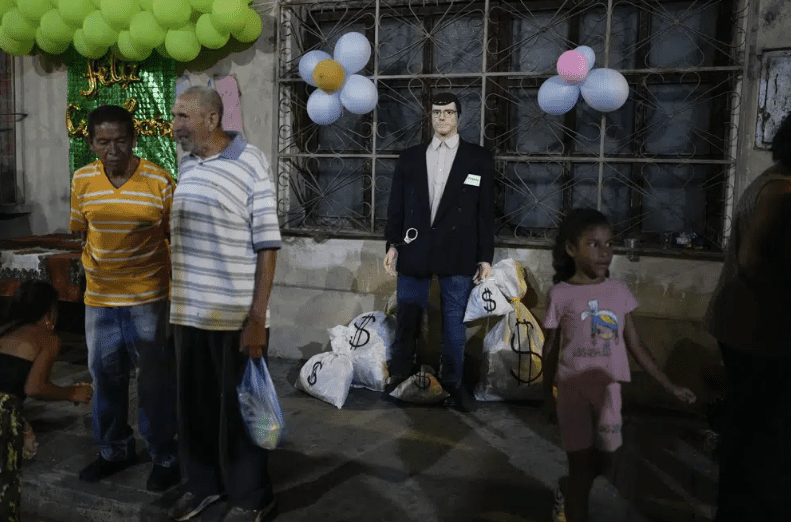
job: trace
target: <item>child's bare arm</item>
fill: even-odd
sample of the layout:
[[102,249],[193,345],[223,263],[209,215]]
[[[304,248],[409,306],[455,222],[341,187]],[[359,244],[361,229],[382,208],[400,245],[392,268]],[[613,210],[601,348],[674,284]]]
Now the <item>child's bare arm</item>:
[[559,357],[559,351],[560,337],[558,329],[547,329],[545,339],[542,351],[542,374],[544,393],[545,398],[552,397],[552,389],[554,384]]
[[663,388],[683,402],[690,404],[694,403],[696,398],[693,392],[687,388],[675,385],[668,378],[659,368],[656,364],[652,356],[642,344],[640,341],[631,313],[627,313],[625,317],[624,330],[624,336],[627,348],[641,367],[645,369]]

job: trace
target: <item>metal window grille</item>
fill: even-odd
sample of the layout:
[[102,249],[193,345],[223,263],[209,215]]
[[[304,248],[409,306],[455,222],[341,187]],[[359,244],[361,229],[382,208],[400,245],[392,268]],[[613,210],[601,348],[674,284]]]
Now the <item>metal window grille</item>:
[[[292,2],[280,4],[278,18],[277,134],[276,171],[279,216],[285,233],[337,237],[381,237],[386,218],[390,180],[399,152],[431,138],[429,103],[431,92],[452,91],[461,99],[460,137],[494,150],[496,161],[496,227],[499,245],[549,245],[565,210],[582,206],[598,208],[612,220],[619,238],[637,238],[645,245],[658,245],[676,233],[696,232],[700,249],[721,250],[728,229],[727,204],[732,195],[737,123],[745,49],[745,7],[736,0],[663,1],[653,0],[480,1],[476,2],[366,0],[354,2]],[[331,53],[338,38],[351,30],[364,33],[376,49],[362,74],[375,81],[380,101],[372,113],[361,116],[346,113],[333,125],[319,127],[308,118],[306,104],[312,89],[297,74],[300,57],[313,48]],[[630,97],[621,109],[608,113],[595,112],[581,100],[566,116],[549,116],[537,106],[537,91],[544,80],[556,74],[555,64],[562,51],[586,44],[596,51],[596,66],[619,70],[629,81]]]
[[0,50],[0,205],[12,205],[16,203],[16,142],[15,125],[16,119],[14,97],[14,62],[13,57]]

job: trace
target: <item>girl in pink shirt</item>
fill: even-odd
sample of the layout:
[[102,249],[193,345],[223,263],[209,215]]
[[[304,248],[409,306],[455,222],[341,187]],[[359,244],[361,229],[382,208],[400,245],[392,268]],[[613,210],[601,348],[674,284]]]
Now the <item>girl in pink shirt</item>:
[[[547,312],[544,322],[547,333],[543,353],[546,406],[549,412],[556,410],[564,447],[569,460],[569,475],[561,479],[553,512],[554,522],[583,522],[588,520],[588,498],[594,479],[610,467],[614,451],[621,446],[621,403],[620,382],[630,381],[627,349],[639,364],[669,392],[688,404],[695,402],[695,396],[689,389],[674,385],[658,367],[640,341],[631,314],[639,305],[626,285],[608,278],[611,259],[613,231],[605,216],[594,209],[574,209],[567,215],[561,225],[553,252],[554,284],[548,295]],[[552,387],[557,384],[557,400],[553,396]]]

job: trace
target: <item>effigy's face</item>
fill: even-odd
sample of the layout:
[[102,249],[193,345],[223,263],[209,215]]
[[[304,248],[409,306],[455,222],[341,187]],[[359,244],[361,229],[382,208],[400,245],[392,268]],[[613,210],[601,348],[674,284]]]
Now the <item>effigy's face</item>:
[[431,115],[432,117],[432,127],[436,135],[442,138],[449,138],[454,136],[458,130],[458,114],[454,103],[452,102],[446,105],[432,105]]

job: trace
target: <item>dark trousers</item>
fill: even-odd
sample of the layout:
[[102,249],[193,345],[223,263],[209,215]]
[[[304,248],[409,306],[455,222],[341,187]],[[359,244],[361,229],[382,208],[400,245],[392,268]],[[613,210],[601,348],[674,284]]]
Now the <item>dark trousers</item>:
[[259,509],[266,506],[273,498],[272,487],[267,468],[268,452],[252,443],[240,413],[236,388],[242,376],[249,357],[239,351],[240,331],[208,331],[174,324],[174,335],[177,353],[178,387],[179,452],[187,482],[187,489],[198,497],[226,493],[230,504],[246,509]]
[[717,522],[778,522],[791,520],[791,357],[771,357],[750,355],[720,344],[727,377],[726,411],[718,450],[720,463]]
[[[442,326],[442,351],[439,368],[439,378],[443,385],[457,386],[462,383],[464,354],[466,343],[466,329],[463,319],[468,299],[473,286],[472,277],[458,275],[438,277],[441,290]],[[414,358],[415,340],[418,335],[420,313],[427,305],[429,294],[431,278],[416,278],[399,274],[397,284],[398,313],[396,317],[396,338],[392,348],[388,363],[390,374],[399,377],[406,377],[410,375]]]

